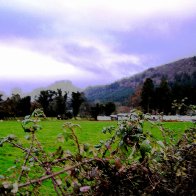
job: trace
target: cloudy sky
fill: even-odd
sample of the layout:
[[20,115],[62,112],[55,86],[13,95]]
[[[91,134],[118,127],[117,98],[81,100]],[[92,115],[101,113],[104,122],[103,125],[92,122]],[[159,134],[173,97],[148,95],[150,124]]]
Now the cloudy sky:
[[0,91],[8,92],[15,87],[19,87],[23,90],[30,90],[37,86],[44,86],[58,80],[70,80],[77,86],[83,88],[91,85],[106,84],[142,71],[150,67],[156,66],[174,61],[179,59],[196,55],[196,0],[107,0],[27,0],[0,0]]

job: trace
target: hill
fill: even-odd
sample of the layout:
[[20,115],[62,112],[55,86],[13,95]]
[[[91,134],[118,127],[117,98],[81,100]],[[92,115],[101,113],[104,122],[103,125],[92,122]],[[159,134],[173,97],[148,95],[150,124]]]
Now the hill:
[[109,85],[102,86],[88,87],[84,92],[86,97],[88,101],[92,102],[96,101],[94,102],[124,102],[127,98],[128,97],[134,92],[134,89],[131,87],[124,85],[117,81]]
[[195,71],[196,73],[196,57],[189,57],[191,58],[186,58],[170,63],[156,67],[147,69],[147,70],[143,72],[130,77],[115,82],[109,85],[98,86],[92,87],[88,87],[84,92],[88,100],[94,102],[100,101],[101,102],[106,102],[110,101],[115,102],[125,103],[126,101],[132,94],[137,87],[144,82],[146,78],[150,78],[154,80],[155,85],[159,83],[162,77],[165,77],[168,81],[169,82],[173,82],[176,76],[185,73],[189,75],[192,75]]
[[63,93],[65,91],[69,93],[69,94],[73,92],[81,91],[81,89],[73,85],[71,81],[65,80],[61,80],[63,81],[58,81],[46,87],[44,87],[38,88],[34,90],[30,93],[27,94],[32,97],[33,100],[36,96],[38,96],[40,92],[40,91],[45,90],[52,90],[56,91],[57,89],[61,89]]

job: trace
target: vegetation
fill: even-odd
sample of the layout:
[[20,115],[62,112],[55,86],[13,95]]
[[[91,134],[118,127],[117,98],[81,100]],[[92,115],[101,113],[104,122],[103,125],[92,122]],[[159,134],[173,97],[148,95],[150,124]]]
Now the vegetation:
[[[195,105],[196,103],[196,79],[195,74],[191,77],[190,77],[186,74],[179,74],[181,75],[176,75],[176,78],[174,82],[169,85],[166,79],[164,78],[163,77],[159,85],[155,86],[152,79],[151,78],[147,78],[144,83],[140,94],[136,94],[141,97],[141,103],[140,103],[143,110],[143,111],[148,113],[153,111],[157,113],[163,112],[164,114],[175,113],[175,110],[173,110],[172,105],[175,101],[179,103],[182,99],[184,103],[184,106],[189,105]],[[189,107],[181,107],[181,109],[177,112],[180,114],[185,114],[188,108]]]
[[78,92],[77,93],[73,92],[72,91],[72,96],[71,103],[73,110],[73,115],[75,119],[78,114],[79,112],[79,109],[81,105],[84,101],[84,95]]
[[118,82],[117,82],[110,84],[110,85],[94,87],[91,87],[85,90],[84,92],[86,96],[88,101],[91,102],[100,102],[104,103],[109,102],[118,102],[123,104],[127,103],[128,99],[128,98],[133,92],[133,88],[128,88],[125,86],[119,85]]
[[[76,133],[80,132],[80,126],[67,121],[63,126],[63,131],[57,135],[57,139],[60,145],[55,151],[50,149],[46,150],[39,138],[39,132],[42,130],[39,122],[40,117],[46,118],[41,110],[35,110],[31,116],[27,116],[22,122],[22,127],[25,133],[27,133],[26,142],[17,140],[16,136],[12,134],[1,138],[0,145],[6,150],[7,145],[22,152],[20,157],[10,169],[8,173],[0,176],[0,189],[1,195],[15,194],[28,195],[33,194],[38,196],[46,182],[53,185],[53,194],[62,195],[137,195],[145,194],[156,195],[193,195],[196,193],[195,186],[195,173],[196,151],[195,141],[196,137],[196,129],[194,125],[190,127],[178,138],[172,130],[165,127],[159,122],[157,123],[149,122],[145,125],[143,121],[149,119],[147,116],[138,111],[133,111],[126,120],[119,122],[117,126],[112,126],[102,129],[103,134],[107,134],[105,138],[93,146],[86,142],[82,143]],[[70,141],[73,149],[69,151],[63,147]],[[156,138],[151,132],[153,126],[160,135]],[[45,129],[43,133],[44,137],[49,136]]]
[[[115,121],[100,121],[76,120],[67,120],[74,124],[79,124],[82,130],[76,130],[76,133],[80,142],[83,143],[87,142],[91,146],[95,145],[99,140],[105,140],[108,136],[100,133],[103,127],[112,126],[116,126],[117,122]],[[68,121],[63,121],[52,118],[46,118],[48,119],[43,119],[39,123],[43,129],[36,134],[44,149],[54,151],[61,145],[57,138],[58,134],[62,133],[62,127],[63,123]],[[27,137],[29,133],[24,133],[22,126],[20,121],[14,120],[10,120],[8,121],[4,121],[0,122],[0,140],[5,137],[9,134],[14,134],[24,145],[28,145],[29,141]],[[11,167],[15,160],[19,158],[22,154],[18,153],[18,151],[13,151],[11,146],[7,145],[0,149],[0,174],[5,173],[9,167]],[[65,150],[70,149],[68,150],[74,151],[73,142],[69,141],[63,144],[62,148]],[[179,129],[178,124],[176,129]],[[184,125],[185,126],[188,127],[188,124]],[[183,125],[179,125],[179,126],[183,126]]]
[[76,92],[72,92],[71,97],[69,97],[67,92],[62,92],[61,88],[56,91],[52,90],[45,90],[41,91],[39,95],[33,103],[30,96],[28,96],[21,98],[19,94],[14,94],[9,98],[5,100],[1,99],[2,95],[0,95],[0,119],[7,119],[19,117],[29,115],[34,109],[38,108],[42,108],[45,114],[49,117],[56,117],[59,119],[71,119],[69,118],[80,116],[84,118],[92,118],[96,119],[99,114],[105,115],[109,115],[116,110],[115,104],[112,102],[107,102],[104,104],[97,104],[89,103],[86,99],[84,93]]
[[90,104],[90,116],[96,120],[97,120],[97,116],[99,115],[103,115],[110,116],[114,111],[115,113],[116,108],[115,104],[113,102],[109,102],[105,104],[100,104],[98,103],[94,104]]
[[[188,83],[184,83],[184,79],[187,78],[187,79],[191,77],[193,79],[191,82],[195,87],[196,69],[196,64],[195,57],[189,57],[191,58],[182,59],[175,62],[168,63],[168,64],[152,68],[150,68],[147,70],[141,73],[132,76],[127,78],[122,79],[111,84],[102,86],[94,87],[87,88],[84,92],[88,100],[92,102],[105,102],[109,101],[114,102],[118,102],[124,105],[128,104],[128,99],[129,101],[130,96],[132,96],[140,85],[142,85],[147,78],[151,78],[154,82],[154,86],[158,86],[160,83],[162,78],[165,78],[170,86],[170,84],[174,83],[174,82],[178,76],[185,75],[185,77],[183,76],[181,81],[183,81],[179,83],[187,85],[186,84]],[[177,96],[182,92],[177,90],[177,92],[175,99],[177,98],[181,100],[181,99],[185,97]],[[188,91],[191,92],[193,91]]]
[[141,103],[142,107],[144,110],[144,111],[149,113],[150,110],[153,106],[154,102],[154,85],[152,80],[153,79],[147,78],[143,85],[142,91],[141,94]]

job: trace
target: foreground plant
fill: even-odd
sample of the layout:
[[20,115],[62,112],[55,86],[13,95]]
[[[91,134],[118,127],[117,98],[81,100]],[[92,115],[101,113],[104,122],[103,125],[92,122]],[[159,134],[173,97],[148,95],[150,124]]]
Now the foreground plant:
[[[22,123],[24,131],[29,133],[28,139],[29,143],[28,147],[19,143],[14,135],[10,135],[0,141],[0,146],[4,146],[6,143],[10,143],[13,147],[22,151],[24,155],[23,160],[18,163],[16,168],[13,169],[13,173],[9,176],[0,176],[0,191],[1,195],[19,194],[24,195],[31,195],[29,194],[39,195],[41,189],[44,181],[50,180],[53,186],[56,195],[143,195],[193,195],[196,193],[195,186],[196,179],[195,175],[196,155],[196,129],[194,125],[191,129],[185,131],[184,135],[176,142],[172,131],[166,129],[159,123],[154,123],[162,134],[163,140],[159,141],[152,137],[151,133],[143,130],[143,123],[149,118],[139,111],[135,110],[128,115],[125,120],[119,121],[117,127],[108,127],[101,130],[105,134],[110,134],[110,138],[105,141],[101,141],[95,146],[80,143],[76,133],[76,129],[80,129],[79,125],[75,125],[68,122],[63,125],[64,131],[57,136],[57,140],[62,143],[56,151],[47,153],[42,146],[36,136],[37,131],[41,130],[39,123],[40,118],[45,117],[41,110],[35,110],[31,116],[26,117]],[[75,151],[71,152],[67,150],[63,150],[63,144],[70,140],[72,140],[75,146]]]

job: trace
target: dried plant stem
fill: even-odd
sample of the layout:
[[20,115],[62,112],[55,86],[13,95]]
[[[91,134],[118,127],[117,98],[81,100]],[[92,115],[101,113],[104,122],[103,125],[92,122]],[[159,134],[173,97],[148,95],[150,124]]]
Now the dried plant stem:
[[78,139],[74,131],[74,129],[70,128],[71,131],[74,138],[73,138],[76,143],[78,151],[79,155],[80,153],[80,148]]
[[31,153],[33,146],[35,138],[35,135],[33,131],[32,136],[32,138],[31,145],[27,153],[23,164],[22,169],[18,178],[18,182],[20,182],[22,176],[24,171],[24,169],[23,169],[27,162]]
[[43,176],[37,179],[31,180],[28,182],[19,184],[18,187],[19,188],[29,186],[31,184],[39,183],[43,181],[59,175],[63,173],[74,169],[84,164],[89,163],[95,160],[96,159],[91,159],[83,161],[82,162],[77,164],[77,165],[71,167],[65,168],[62,170],[58,172],[48,175]]

